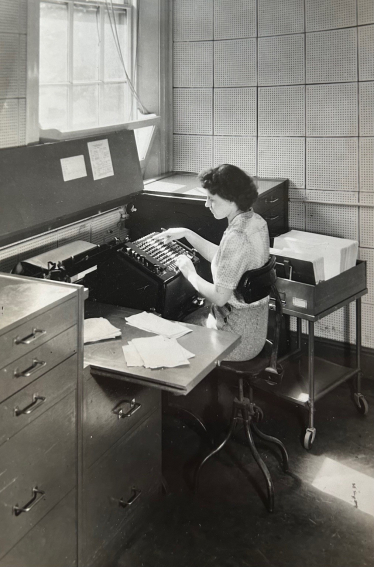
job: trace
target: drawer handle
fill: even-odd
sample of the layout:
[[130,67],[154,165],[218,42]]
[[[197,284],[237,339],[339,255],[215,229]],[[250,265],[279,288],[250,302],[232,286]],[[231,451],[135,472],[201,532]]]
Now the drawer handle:
[[[44,498],[45,492],[36,487],[32,489],[33,495],[32,499],[23,507],[19,507],[17,504],[13,508],[13,510],[16,516],[18,516],[22,513],[24,512],[28,512],[37,504]],[[38,494],[40,495],[38,498]]]
[[38,359],[34,358],[31,366],[20,373],[17,368],[14,371],[14,375],[16,378],[23,377],[28,377],[35,373],[38,370],[43,367],[47,364],[45,361],[39,361]]
[[125,508],[134,504],[136,500],[140,497],[141,493],[141,490],[134,487],[132,487],[133,494],[127,502],[122,499],[119,500],[119,506]]
[[27,345],[31,343],[39,338],[45,334],[46,334],[46,331],[41,329],[33,328],[32,333],[29,335],[21,339],[18,335],[14,340],[14,343],[17,345],[22,344]]
[[[112,413],[116,414],[118,417],[118,419],[128,418],[135,414],[141,407],[141,404],[136,402],[135,398],[130,401],[126,400],[121,401],[112,411]],[[126,404],[127,407],[122,407],[121,408],[122,404]]]
[[271,204],[275,203],[279,201],[279,198],[272,198],[268,199],[265,199],[265,203],[267,204]]
[[281,216],[279,215],[272,217],[264,217],[266,221],[273,221],[279,218]]
[[25,414],[30,414],[34,411],[44,403],[46,399],[44,396],[36,395],[38,394],[33,394],[32,399],[33,400],[29,405],[22,409],[20,409],[17,407],[14,408],[14,412],[15,416],[19,416]]

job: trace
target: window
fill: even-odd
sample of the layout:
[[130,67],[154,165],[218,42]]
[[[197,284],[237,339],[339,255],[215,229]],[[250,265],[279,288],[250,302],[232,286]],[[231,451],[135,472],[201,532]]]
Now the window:
[[109,0],[45,0],[40,2],[39,88],[39,122],[42,129],[56,129],[62,131],[84,130],[128,122],[136,117],[129,79],[132,75],[132,21],[132,9],[128,3]]

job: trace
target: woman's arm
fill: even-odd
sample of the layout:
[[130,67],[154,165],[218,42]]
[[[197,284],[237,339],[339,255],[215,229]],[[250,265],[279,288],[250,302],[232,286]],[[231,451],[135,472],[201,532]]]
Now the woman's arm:
[[177,260],[177,265],[181,272],[196,290],[210,301],[218,306],[222,306],[227,303],[232,294],[232,290],[223,287],[217,286],[213,283],[208,282],[199,276],[196,271],[194,265],[190,259],[185,256],[180,256]]
[[166,243],[174,240],[182,238],[186,238],[192,247],[196,249],[198,253],[210,262],[211,262],[218,249],[218,245],[216,245],[200,236],[191,230],[186,228],[171,228],[164,231],[158,235],[154,237],[157,240],[161,240]]

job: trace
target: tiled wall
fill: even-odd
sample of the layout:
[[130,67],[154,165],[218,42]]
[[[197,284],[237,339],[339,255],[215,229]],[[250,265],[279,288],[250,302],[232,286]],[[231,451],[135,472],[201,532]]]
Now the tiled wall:
[[[290,179],[290,225],[295,228],[359,240],[361,258],[367,260],[369,293],[363,299],[363,344],[374,349],[374,209],[363,205],[374,205],[374,0],[173,0],[174,170],[195,171],[224,162],[231,162],[254,174],[264,177],[286,177]],[[332,314],[317,324],[317,335],[344,341],[354,340],[354,314],[352,307]]]

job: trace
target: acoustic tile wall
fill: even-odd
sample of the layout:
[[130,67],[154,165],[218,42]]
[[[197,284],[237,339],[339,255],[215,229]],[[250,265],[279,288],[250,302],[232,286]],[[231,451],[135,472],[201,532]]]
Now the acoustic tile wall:
[[[372,323],[374,310],[374,0],[214,0],[206,1],[174,0],[174,32],[173,67],[175,94],[174,101],[174,170],[194,171],[229,161],[261,177],[286,176],[290,181],[290,227],[359,240],[360,258],[367,260],[369,293],[363,297],[363,344],[374,349],[374,329]],[[317,335],[347,341],[354,341],[354,313],[351,308],[332,314],[317,325]]]

